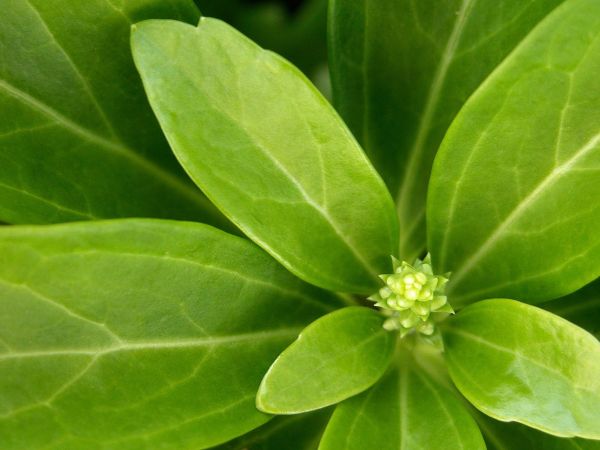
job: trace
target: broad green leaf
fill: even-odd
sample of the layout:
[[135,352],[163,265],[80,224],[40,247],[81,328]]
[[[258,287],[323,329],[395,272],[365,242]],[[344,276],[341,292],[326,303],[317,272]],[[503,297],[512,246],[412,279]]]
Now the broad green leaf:
[[143,88],[135,69],[128,44],[131,23],[148,18],[168,18],[197,23],[198,13],[191,0],[120,0],[4,0],[2,4],[2,18],[0,22],[0,219],[13,223],[47,223],[91,219],[133,216],[193,219],[218,224],[228,223],[189,181],[175,160],[146,100]]
[[600,441],[585,440],[580,438],[561,438],[547,434],[517,423],[509,423],[497,421],[486,416],[480,413],[476,413],[475,417],[478,424],[485,439],[488,450],[596,450],[600,450]]
[[302,331],[297,340],[288,347],[275,361],[266,374],[258,391],[256,404],[259,409],[266,412],[278,414],[292,414],[313,410],[334,404],[361,392],[371,386],[383,375],[389,364],[393,351],[396,334],[383,329],[384,317],[374,310],[363,307],[348,307],[329,314],[321,318]]
[[255,391],[272,360],[296,337],[304,325],[333,308],[317,300],[325,294],[297,280],[271,258],[249,242],[204,225],[152,220],[128,220],[39,227],[3,227],[0,231],[0,444],[3,449],[81,449],[206,448],[226,441],[259,426],[270,418],[255,409]]
[[462,394],[481,411],[499,420],[519,422],[557,436],[569,437],[574,436],[600,440],[600,343],[590,334],[567,321],[541,309],[512,300],[494,299],[479,302],[464,309],[454,318],[446,322],[443,328],[447,362],[451,377]]
[[585,329],[600,339],[600,279],[599,279],[570,295],[539,305],[554,314],[558,315]]
[[531,302],[556,298],[577,290],[600,275],[600,201],[600,184],[598,180],[600,164],[600,3],[596,0],[572,0],[561,5],[538,26],[482,85],[466,104],[452,125],[442,145],[433,170],[428,206],[429,245],[439,270],[454,272],[447,290],[455,307],[480,299],[499,296],[516,298]]
[[332,0],[330,20],[330,59],[335,104],[396,197],[400,222],[400,257],[411,261],[425,249],[425,203],[428,182],[433,159],[446,130],[462,105],[485,78],[538,22],[563,0]]
[[336,409],[327,427],[318,450],[427,450],[438,449],[451,450],[456,449],[485,450],[484,442],[476,424],[467,411],[451,393],[431,378],[411,360],[404,360],[395,365],[373,388],[340,404]]
[[262,427],[250,433],[222,446],[214,450],[317,450],[320,439],[332,412],[330,408],[303,414],[277,417]]
[[147,21],[136,26],[132,40],[134,56],[152,105],[175,153],[192,178],[236,225],[295,274],[312,283],[332,290],[371,293],[378,285],[377,275],[389,269],[389,255],[394,253],[397,245],[397,223],[393,203],[384,185],[341,120],[322,96],[291,64],[274,54],[264,50],[221,21],[203,18],[197,28],[174,21]]

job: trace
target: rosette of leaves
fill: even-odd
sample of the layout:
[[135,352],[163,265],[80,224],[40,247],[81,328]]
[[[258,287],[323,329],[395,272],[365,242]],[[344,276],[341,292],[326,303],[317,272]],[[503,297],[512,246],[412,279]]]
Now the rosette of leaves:
[[[330,6],[330,43],[335,105],[347,124],[296,68],[217,19],[201,18],[191,1],[6,0],[0,26],[0,220],[14,225],[0,227],[0,447],[8,449],[201,449],[220,445],[230,449],[366,449],[597,448],[600,437],[600,343],[582,326],[597,333],[600,263],[600,4],[596,0],[393,2],[334,0]],[[375,301],[400,313],[410,308],[418,320],[383,327],[391,317],[365,299],[377,292]],[[419,329],[418,325],[443,308],[447,317]]]

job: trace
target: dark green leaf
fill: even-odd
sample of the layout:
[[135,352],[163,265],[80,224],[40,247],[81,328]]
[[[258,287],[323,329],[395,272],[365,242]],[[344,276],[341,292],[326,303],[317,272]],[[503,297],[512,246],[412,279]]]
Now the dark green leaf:
[[474,420],[456,398],[446,388],[441,386],[408,358],[394,366],[385,377],[369,390],[340,404],[336,409],[322,439],[319,450],[429,450],[438,449],[451,450],[455,449],[484,450],[485,446],[481,435]]
[[561,318],[538,308],[511,300],[494,299],[476,303],[462,310],[457,316],[446,322],[443,328],[447,360],[451,377],[462,394],[479,409],[490,416],[503,421],[516,421],[558,436],[600,439],[600,344],[592,335]]
[[600,275],[600,201],[600,184],[598,180],[600,164],[600,4],[597,0],[575,0],[565,2],[544,20],[501,65],[469,100],[452,125],[438,154],[431,181],[428,208],[430,249],[441,271],[454,271],[448,289],[454,307],[480,299],[499,296],[531,301],[550,300],[577,290]]
[[250,237],[298,276],[314,284],[334,290],[370,293],[378,286],[377,275],[389,269],[389,256],[397,248],[397,223],[393,203],[384,185],[343,123],[325,100],[297,69],[277,55],[264,50],[224,23],[214,19],[202,19],[197,28],[173,21],[148,21],[138,25],[132,39],[134,56],[152,105],[176,154],[193,179],[216,204]]
[[302,331],[298,339],[277,358],[263,379],[257,397],[257,407],[262,411],[278,414],[293,414],[332,405],[363,391],[372,385],[382,376],[389,364],[393,351],[396,335],[382,328],[384,319],[377,311],[362,307],[351,307],[336,311],[321,318]]
[[330,57],[335,104],[383,176],[398,202],[401,237],[400,256],[411,261],[425,248],[425,202],[430,170],[434,156],[449,124],[467,98],[537,22],[563,0],[555,0],[333,0],[330,19]]
[[147,102],[133,63],[128,42],[131,23],[148,18],[170,18],[197,23],[198,13],[191,0],[135,0],[116,3],[109,0],[7,0],[2,2],[2,19],[0,23],[0,219],[14,223],[44,223],[127,216],[186,218],[221,224],[227,222],[187,179],[176,163]]
[[314,412],[296,415],[277,417],[265,425],[249,434],[241,437],[214,450],[317,450],[320,438],[332,413],[331,409],[323,409]]
[[150,220],[129,220],[40,227],[5,227],[0,230],[0,432],[2,449],[84,449],[207,448],[242,434],[266,422],[269,417],[256,411],[254,398],[260,380],[274,358],[312,320],[333,308],[316,300],[325,294],[301,282],[252,244],[204,225]]
[[480,413],[474,413],[479,426],[486,442],[488,450],[600,450],[600,441],[585,440],[580,438],[562,438],[550,435],[517,423],[509,423],[497,421]]
[[539,305],[549,311],[564,318],[594,334],[598,338],[600,338],[600,279],[599,279],[570,295]]

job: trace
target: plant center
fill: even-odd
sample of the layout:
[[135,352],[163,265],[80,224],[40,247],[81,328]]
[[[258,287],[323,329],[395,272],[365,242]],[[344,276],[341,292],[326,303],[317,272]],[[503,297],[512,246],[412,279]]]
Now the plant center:
[[394,273],[379,275],[385,284],[377,293],[369,297],[383,312],[388,318],[384,323],[384,327],[388,330],[399,330],[402,337],[414,330],[426,335],[432,335],[435,330],[435,322],[455,312],[448,302],[445,293],[445,287],[448,281],[449,273],[444,275],[434,275],[430,255],[428,254],[423,260],[417,259],[412,265],[404,261],[400,261],[392,257]]

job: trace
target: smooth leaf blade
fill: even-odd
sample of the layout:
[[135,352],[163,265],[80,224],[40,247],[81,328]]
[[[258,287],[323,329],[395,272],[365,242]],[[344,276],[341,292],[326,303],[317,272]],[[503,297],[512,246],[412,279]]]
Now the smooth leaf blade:
[[591,439],[600,439],[600,344],[592,335],[565,320],[538,308],[511,300],[494,299],[479,302],[464,309],[443,328],[447,360],[451,377],[462,394],[481,411],[499,420],[519,422],[557,436],[570,437],[576,436]]
[[265,425],[249,434],[221,446],[213,450],[317,450],[319,441],[332,412],[330,408],[297,415],[276,417]]
[[3,227],[0,231],[0,432],[3,449],[52,447],[59,448],[141,448],[149,445],[169,447],[206,448],[226,441],[265,423],[270,418],[256,410],[254,400],[257,386],[272,360],[311,321],[332,309],[335,303],[324,303],[328,295],[299,281],[253,244],[204,225],[153,220],[131,220],[42,227]]
[[438,154],[430,186],[428,216],[430,248],[443,270],[450,270],[454,273],[448,289],[455,306],[494,296],[512,297],[534,302],[560,297],[576,290],[600,276],[600,235],[597,231],[600,214],[598,171],[600,160],[600,86],[597,75],[600,69],[600,4],[592,0],[574,0],[561,5],[533,31],[469,100],[451,127]]
[[332,290],[370,293],[377,285],[376,275],[384,272],[397,245],[397,223],[392,201],[382,182],[343,123],[316,89],[289,63],[256,45],[227,25],[215,19],[202,19],[197,28],[170,21],[150,21],[137,25],[132,40],[134,56],[151,103],[178,158],[193,179],[221,210],[249,236],[293,272],[307,281]]
[[446,388],[441,386],[410,360],[408,364],[398,363],[371,389],[340,404],[336,409],[327,427],[318,450],[379,450],[434,449],[441,448],[451,450],[457,449],[484,450],[485,445],[476,424],[462,405]]
[[317,409],[337,403],[370,387],[382,376],[390,362],[394,347],[395,335],[383,328],[384,318],[374,310],[361,307],[348,307],[326,315],[303,330],[298,339],[287,348],[275,361],[263,379],[257,395],[257,406],[260,410],[276,414],[293,414]]
[[529,449],[533,450],[537,449],[550,450],[600,450],[600,441],[586,440],[579,438],[571,438],[569,439],[556,437],[517,423],[507,423],[494,420],[489,417],[477,412],[473,413],[485,439],[488,450]]
[[400,259],[413,260],[425,249],[425,208],[427,188],[433,159],[447,128],[465,101],[487,76],[540,20],[563,0],[507,0],[491,1],[455,0],[442,2],[426,0],[333,0],[330,12],[330,63],[335,104],[395,196],[400,220]]
[[69,0],[8,0],[3,2],[0,37],[0,219],[12,223],[49,223],[119,217],[157,217],[198,220],[232,228],[225,219],[189,181],[175,160],[149,106],[134,66],[128,43],[131,23],[148,18],[168,18],[196,23],[199,15],[191,0],[164,2],[157,0],[139,0],[117,3],[107,0],[73,2]]

